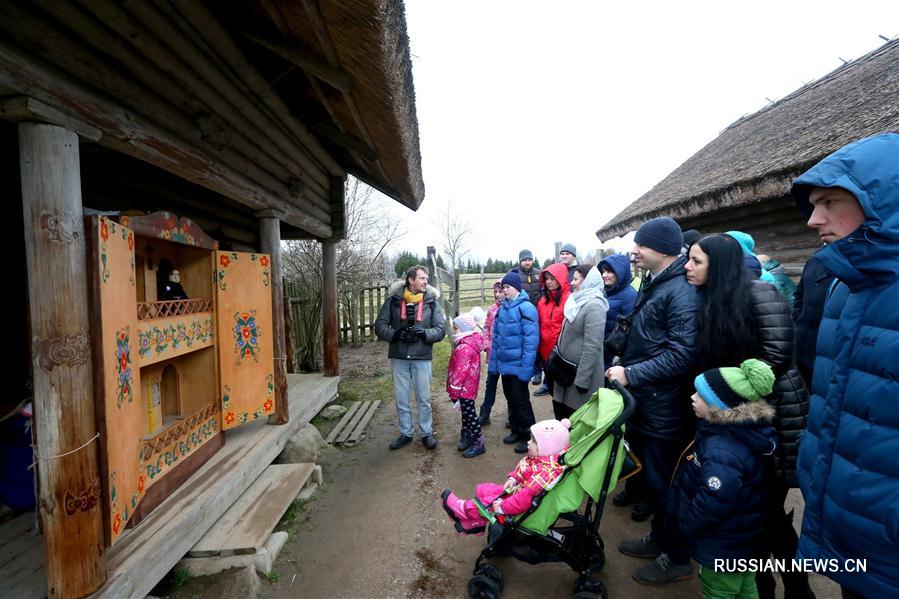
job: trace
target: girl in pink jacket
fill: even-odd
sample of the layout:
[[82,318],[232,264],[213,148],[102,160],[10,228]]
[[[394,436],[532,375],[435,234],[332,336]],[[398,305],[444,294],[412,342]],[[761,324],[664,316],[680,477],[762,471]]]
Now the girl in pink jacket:
[[[504,484],[482,483],[476,486],[477,499],[498,516],[522,514],[529,509],[533,499],[543,491],[553,487],[565,469],[559,462],[559,456],[569,448],[569,419],[540,421],[531,427],[531,438],[528,444],[528,453],[508,475]],[[457,531],[466,534],[481,534],[487,526],[473,499],[464,500],[459,498],[449,489],[445,489],[441,496],[444,509],[452,520]]]
[[481,352],[484,348],[484,340],[480,326],[483,319],[483,310],[476,308],[469,312],[456,317],[453,321],[453,350],[449,361],[446,388],[450,399],[461,413],[462,421],[460,440],[458,450],[464,452],[463,457],[470,458],[486,453],[479,419],[475,405],[480,380]]

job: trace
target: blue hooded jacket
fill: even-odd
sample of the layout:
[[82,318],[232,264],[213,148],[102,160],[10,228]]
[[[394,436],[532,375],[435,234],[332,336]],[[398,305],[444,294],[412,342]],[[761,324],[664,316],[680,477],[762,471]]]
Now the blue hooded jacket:
[[809,186],[842,188],[854,194],[866,217],[859,229],[819,250],[815,256],[838,280],[827,301],[819,331],[807,429],[800,442],[797,477],[806,502],[798,554],[800,558],[833,558],[841,560],[867,558],[867,573],[827,573],[833,580],[864,596],[894,597],[899,584],[899,385],[899,165],[899,135],[886,133],[850,144],[830,155],[794,181],[793,194],[800,208],[810,215]]
[[540,338],[537,309],[530,301],[527,293],[521,292],[515,300],[504,299],[494,319],[492,346],[489,357],[488,374],[513,375],[524,381],[529,380],[534,373],[538,346]]
[[[613,254],[600,261],[597,267],[601,270],[604,265],[613,271],[617,278],[617,284],[612,288],[604,288],[609,305],[605,325],[604,338],[608,338],[614,327],[617,316],[630,314],[634,308],[637,295],[637,290],[632,287],[631,283],[633,278],[628,257],[623,254]],[[614,357],[611,352],[605,351],[604,356],[605,369],[609,368]]]

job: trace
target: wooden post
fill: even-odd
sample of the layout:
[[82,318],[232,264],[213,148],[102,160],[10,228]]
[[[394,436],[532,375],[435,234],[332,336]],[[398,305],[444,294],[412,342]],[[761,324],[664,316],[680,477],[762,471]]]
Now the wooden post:
[[261,251],[271,255],[271,272],[270,276],[271,286],[274,366],[276,409],[268,418],[269,424],[278,425],[286,424],[289,420],[288,389],[286,370],[286,332],[283,308],[283,284],[280,239],[280,220],[271,210],[257,213],[260,225]]
[[286,336],[287,371],[290,373],[296,373],[298,369],[296,363],[296,352],[294,338],[294,322],[292,305],[290,295],[285,294],[283,302]]
[[20,164],[27,264],[33,371],[35,455],[38,483],[38,509],[47,557],[48,597],[84,597],[99,588],[106,580],[103,525],[101,513],[103,502],[99,472],[94,405],[85,239],[82,215],[79,144],[77,134],[58,126],[23,122],[19,126]]
[[484,265],[482,264],[480,268],[480,280],[481,302],[486,302],[485,283],[485,279],[486,281],[485,274]]
[[332,241],[322,241],[322,257],[323,261],[322,278],[323,348],[324,376],[339,376],[339,348],[337,314],[337,288],[336,265],[336,243]]

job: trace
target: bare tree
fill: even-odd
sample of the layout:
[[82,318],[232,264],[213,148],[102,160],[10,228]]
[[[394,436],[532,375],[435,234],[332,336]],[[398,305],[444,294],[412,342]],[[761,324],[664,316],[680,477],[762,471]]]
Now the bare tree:
[[461,259],[470,252],[473,234],[471,224],[453,210],[452,200],[446,206],[444,210],[439,213],[434,222],[440,236],[442,252],[447,256],[449,262],[454,270],[459,267]]
[[[385,252],[391,244],[401,238],[405,233],[399,220],[387,212],[378,208],[374,200],[372,188],[351,177],[345,187],[345,238],[337,244],[337,282],[339,309],[343,312],[345,321],[355,330],[354,301],[363,287],[383,283],[393,279],[393,273],[387,269]],[[322,252],[320,242],[312,240],[285,241],[283,260],[285,275],[292,286],[300,295],[300,307],[297,325],[300,335],[296,345],[300,354],[299,364],[302,370],[313,371],[321,368],[321,338]]]

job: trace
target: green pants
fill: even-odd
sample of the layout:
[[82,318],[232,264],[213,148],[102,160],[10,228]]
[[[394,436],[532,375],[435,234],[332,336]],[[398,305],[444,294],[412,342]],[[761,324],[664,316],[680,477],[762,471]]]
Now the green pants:
[[703,599],[759,599],[755,581],[755,573],[733,573],[717,572],[713,569],[700,566],[699,571],[699,577],[703,585]]

